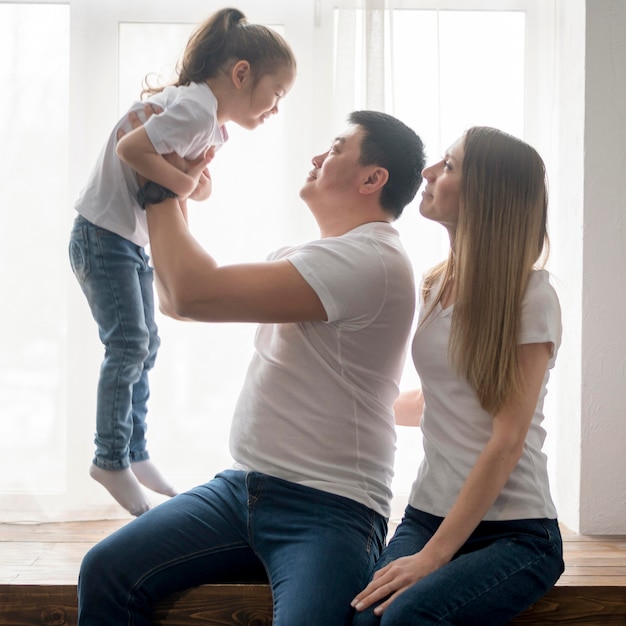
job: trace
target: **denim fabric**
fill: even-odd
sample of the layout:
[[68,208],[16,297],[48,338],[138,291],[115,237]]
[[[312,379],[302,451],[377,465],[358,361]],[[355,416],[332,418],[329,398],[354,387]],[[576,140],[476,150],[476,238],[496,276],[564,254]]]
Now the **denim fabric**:
[[157,506],[93,547],[83,559],[78,586],[80,626],[121,624],[148,625],[154,603],[168,594],[205,583],[244,582],[270,579],[274,604],[274,626],[339,626],[350,624],[352,617],[351,600],[366,583],[384,543],[387,527],[386,520],[376,512],[352,500],[255,472],[226,470],[207,483]]
[[71,266],[87,299],[105,350],[98,383],[94,464],[106,470],[117,470],[127,468],[131,461],[140,461],[150,458],[146,448],[146,418],[149,393],[148,372],[153,367],[160,342],[154,314],[153,271],[143,248],[78,216],[75,220],[70,239],[69,252]]
[[[485,626],[505,624],[540,598],[553,586],[563,571],[562,542],[557,520],[530,519],[509,521],[483,521],[450,563],[416,583],[396,598],[380,618],[374,615],[373,606],[354,617],[353,626],[408,626],[417,625],[464,626]],[[436,531],[443,519],[414,509],[410,505],[406,508],[404,518],[376,566],[376,571],[397,558],[418,552]]]

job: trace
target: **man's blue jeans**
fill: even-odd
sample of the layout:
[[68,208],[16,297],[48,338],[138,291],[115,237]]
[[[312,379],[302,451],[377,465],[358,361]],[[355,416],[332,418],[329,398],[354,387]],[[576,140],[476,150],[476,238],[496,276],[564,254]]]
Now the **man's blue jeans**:
[[95,465],[106,470],[119,470],[128,467],[131,461],[141,461],[149,458],[146,446],[146,418],[149,393],[148,372],[153,367],[160,342],[154,314],[153,271],[143,248],[78,216],[75,220],[70,239],[69,252],[72,268],[87,299],[105,349],[105,355],[101,366],[97,393]]
[[[464,626],[493,626],[505,624],[540,598],[553,586],[563,571],[562,542],[557,520],[530,519],[528,520],[482,522],[450,563],[411,586],[394,600],[384,612],[382,618],[375,616],[372,607],[356,615],[353,626],[410,626],[415,625]],[[444,520],[407,506],[404,518],[376,566],[376,571],[397,558],[419,552]]]
[[208,483],[181,494],[150,510],[92,548],[85,557],[81,567],[78,589],[80,626],[107,625],[148,625],[154,603],[168,594],[205,583],[245,582],[269,579],[273,594],[275,626],[340,626],[350,624],[352,617],[351,600],[367,582],[384,543],[387,527],[386,520],[373,510],[349,499],[258,473],[227,470]]

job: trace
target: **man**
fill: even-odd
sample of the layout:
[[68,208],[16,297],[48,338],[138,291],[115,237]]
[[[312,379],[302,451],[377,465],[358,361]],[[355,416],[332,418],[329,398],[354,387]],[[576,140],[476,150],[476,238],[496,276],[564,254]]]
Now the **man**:
[[254,355],[235,410],[230,440],[235,465],[209,482],[156,507],[91,549],[83,562],[79,583],[79,623],[83,625],[120,623],[149,624],[153,603],[167,594],[207,582],[223,582],[265,573],[272,584],[275,626],[337,626],[351,622],[351,599],[364,587],[385,540],[395,442],[393,409],[414,311],[415,295],[411,265],[391,224],[419,189],[424,158],[422,141],[399,120],[382,113],[363,111],[350,114],[347,130],[336,138],[328,151],[313,158],[313,167],[300,193],[320,227],[320,240],[279,251],[264,263],[221,266],[191,237],[184,215],[184,203],[170,197],[147,207],[152,252],[163,306],[174,316],[204,321],[259,321]]

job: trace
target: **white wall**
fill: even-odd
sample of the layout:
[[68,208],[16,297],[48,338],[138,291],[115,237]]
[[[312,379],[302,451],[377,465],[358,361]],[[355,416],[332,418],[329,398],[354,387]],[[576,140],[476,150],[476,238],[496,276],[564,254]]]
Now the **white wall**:
[[585,108],[584,161],[583,274],[581,425],[581,487],[580,530],[584,533],[626,533],[626,210],[626,35],[626,2],[622,0],[588,0],[586,11]]
[[584,534],[626,534],[626,174],[626,1],[614,0],[558,0],[557,5],[556,110],[553,138],[556,168],[553,173],[551,232],[554,244],[551,268],[556,277],[564,313],[564,341],[553,392],[557,397],[558,421],[553,489],[563,524]]

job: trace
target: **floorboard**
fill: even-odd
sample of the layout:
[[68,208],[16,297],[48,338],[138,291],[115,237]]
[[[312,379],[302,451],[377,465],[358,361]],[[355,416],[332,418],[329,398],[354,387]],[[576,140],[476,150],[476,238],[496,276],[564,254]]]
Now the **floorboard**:
[[[0,626],[76,625],[76,582],[81,560],[91,546],[131,520],[114,520],[37,524],[0,523]],[[532,624],[536,626],[556,624],[618,625],[626,626],[626,536],[581,536],[563,528],[566,569],[556,587],[528,611],[514,620],[513,624]],[[271,598],[266,585],[212,586],[197,588],[170,598],[160,604],[155,613],[155,624],[173,626],[198,624],[207,625],[238,625],[261,626],[271,624]]]

